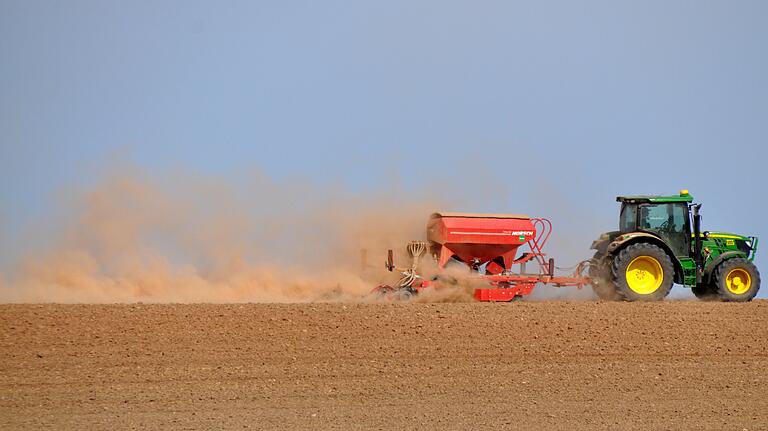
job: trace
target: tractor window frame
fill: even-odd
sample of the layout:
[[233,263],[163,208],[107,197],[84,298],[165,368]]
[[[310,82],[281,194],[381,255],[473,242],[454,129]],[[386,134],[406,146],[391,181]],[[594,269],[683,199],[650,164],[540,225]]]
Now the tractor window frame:
[[660,237],[668,246],[675,256],[683,256],[687,257],[690,253],[691,233],[691,229],[689,209],[687,203],[671,202],[663,203],[643,203],[638,206],[636,213],[636,226],[638,231],[647,232]]
[[622,203],[620,212],[619,231],[623,233],[637,231],[637,226],[638,204],[634,203],[626,203]]

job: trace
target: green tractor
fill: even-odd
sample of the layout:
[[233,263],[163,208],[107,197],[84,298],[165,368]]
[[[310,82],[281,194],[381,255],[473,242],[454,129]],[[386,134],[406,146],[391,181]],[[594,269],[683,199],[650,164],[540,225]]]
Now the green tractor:
[[690,287],[697,298],[744,302],[754,298],[760,288],[760,276],[757,268],[753,262],[758,244],[758,238],[718,232],[701,232],[700,204],[693,204],[693,198],[687,190],[682,190],[678,196],[618,196],[617,201],[621,203],[619,230],[602,234],[591,246],[596,252],[590,263],[589,273],[593,289],[599,298],[606,300],[651,301],[661,300],[668,295],[674,283]]

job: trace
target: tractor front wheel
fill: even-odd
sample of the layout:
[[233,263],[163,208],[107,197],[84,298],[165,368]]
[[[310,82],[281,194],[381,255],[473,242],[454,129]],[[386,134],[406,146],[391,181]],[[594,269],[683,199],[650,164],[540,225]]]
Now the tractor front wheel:
[[655,245],[647,243],[640,243],[630,245],[618,252],[613,261],[612,268],[612,277],[618,292],[625,301],[656,301],[664,299],[669,293],[672,287],[674,279],[674,268],[671,260],[664,250]]
[[715,270],[713,277],[713,283],[720,299],[724,301],[743,302],[751,301],[757,293],[760,287],[760,275],[754,263],[744,258],[734,258],[721,263]]

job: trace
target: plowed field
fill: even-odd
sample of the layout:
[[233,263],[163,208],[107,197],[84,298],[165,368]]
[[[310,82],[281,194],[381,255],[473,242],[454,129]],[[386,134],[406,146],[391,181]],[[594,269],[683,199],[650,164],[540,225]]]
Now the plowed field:
[[481,429],[736,429],[768,429],[768,300],[742,304],[671,301],[660,303],[555,302],[408,304],[63,305],[0,305],[0,429]]

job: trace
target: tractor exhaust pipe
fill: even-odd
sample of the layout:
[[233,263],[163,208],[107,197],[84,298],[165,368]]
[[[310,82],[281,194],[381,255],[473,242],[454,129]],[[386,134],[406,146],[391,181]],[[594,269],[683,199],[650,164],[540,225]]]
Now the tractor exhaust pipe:
[[702,252],[701,227],[701,216],[699,212],[701,204],[692,205],[693,222],[694,244],[694,259],[696,266],[696,276],[697,284],[702,282],[703,265]]

